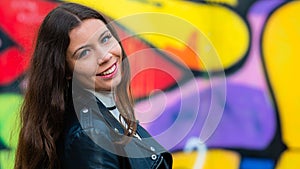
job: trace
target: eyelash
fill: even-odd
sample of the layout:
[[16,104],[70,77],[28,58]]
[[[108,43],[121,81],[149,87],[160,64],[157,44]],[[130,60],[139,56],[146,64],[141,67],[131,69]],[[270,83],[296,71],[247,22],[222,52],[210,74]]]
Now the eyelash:
[[86,49],[81,52],[80,53],[79,58],[81,58],[85,56],[86,55],[88,55],[83,53],[86,52],[90,52],[88,51],[90,50]]
[[[100,41],[102,43],[106,43],[110,38],[111,40],[112,35],[109,33],[103,37]],[[106,39],[108,40],[104,42],[105,39]]]

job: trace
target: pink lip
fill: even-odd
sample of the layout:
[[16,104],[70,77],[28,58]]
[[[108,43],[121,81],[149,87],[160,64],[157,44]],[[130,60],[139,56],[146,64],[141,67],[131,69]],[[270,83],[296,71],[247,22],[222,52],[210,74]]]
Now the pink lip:
[[114,63],[113,65],[104,71],[102,72],[104,72],[110,69],[114,66],[116,66],[115,70],[111,73],[106,75],[101,75],[101,73],[97,74],[97,76],[102,78],[105,79],[109,79],[114,77],[117,72],[118,68],[118,67],[117,63]]

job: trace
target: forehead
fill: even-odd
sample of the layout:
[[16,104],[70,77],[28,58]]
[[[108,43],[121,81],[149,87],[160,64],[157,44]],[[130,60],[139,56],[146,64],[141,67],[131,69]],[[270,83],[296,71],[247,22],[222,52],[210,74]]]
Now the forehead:
[[69,34],[70,40],[70,46],[74,46],[73,45],[85,43],[94,36],[98,34],[100,34],[106,30],[107,30],[107,28],[104,22],[98,19],[86,19],[81,22],[80,25],[71,30]]

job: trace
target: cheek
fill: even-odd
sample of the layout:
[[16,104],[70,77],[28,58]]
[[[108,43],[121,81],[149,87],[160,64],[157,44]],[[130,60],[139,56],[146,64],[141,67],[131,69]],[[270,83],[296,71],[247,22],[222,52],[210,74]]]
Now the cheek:
[[89,62],[78,62],[74,63],[74,69],[73,73],[75,73],[79,75],[87,76],[91,76],[94,75],[97,70],[97,66],[98,66],[96,62],[95,61],[91,61]]
[[116,41],[114,46],[110,52],[116,56],[120,57],[122,60],[122,50],[120,44]]
[[118,47],[118,51],[121,61],[123,58],[123,54],[121,46]]

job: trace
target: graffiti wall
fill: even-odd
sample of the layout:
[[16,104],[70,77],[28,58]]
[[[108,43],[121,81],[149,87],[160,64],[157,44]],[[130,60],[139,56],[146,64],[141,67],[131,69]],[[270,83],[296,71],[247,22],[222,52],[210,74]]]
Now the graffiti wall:
[[[131,64],[133,96],[136,100],[136,115],[141,124],[163,145],[172,152],[174,159],[174,168],[235,169],[291,169],[300,167],[300,143],[299,124],[300,98],[300,80],[297,75],[297,68],[299,51],[300,27],[300,0],[212,0],[184,1],[162,0],[69,0],[90,6],[102,12],[108,16],[117,30]],[[22,93],[26,85],[24,77],[28,66],[37,29],[43,18],[47,13],[61,2],[37,0],[26,0],[21,2],[16,0],[5,0],[0,2],[0,115],[0,168],[12,168],[18,128],[17,116],[22,100]]]
[[16,147],[18,131],[17,115],[23,98],[22,94],[25,84],[24,75],[29,65],[30,56],[36,31],[42,20],[46,14],[58,4],[53,3],[53,2],[29,0],[24,1],[12,0],[2,0],[0,3],[0,106],[0,169],[8,169],[13,168],[14,152]]

